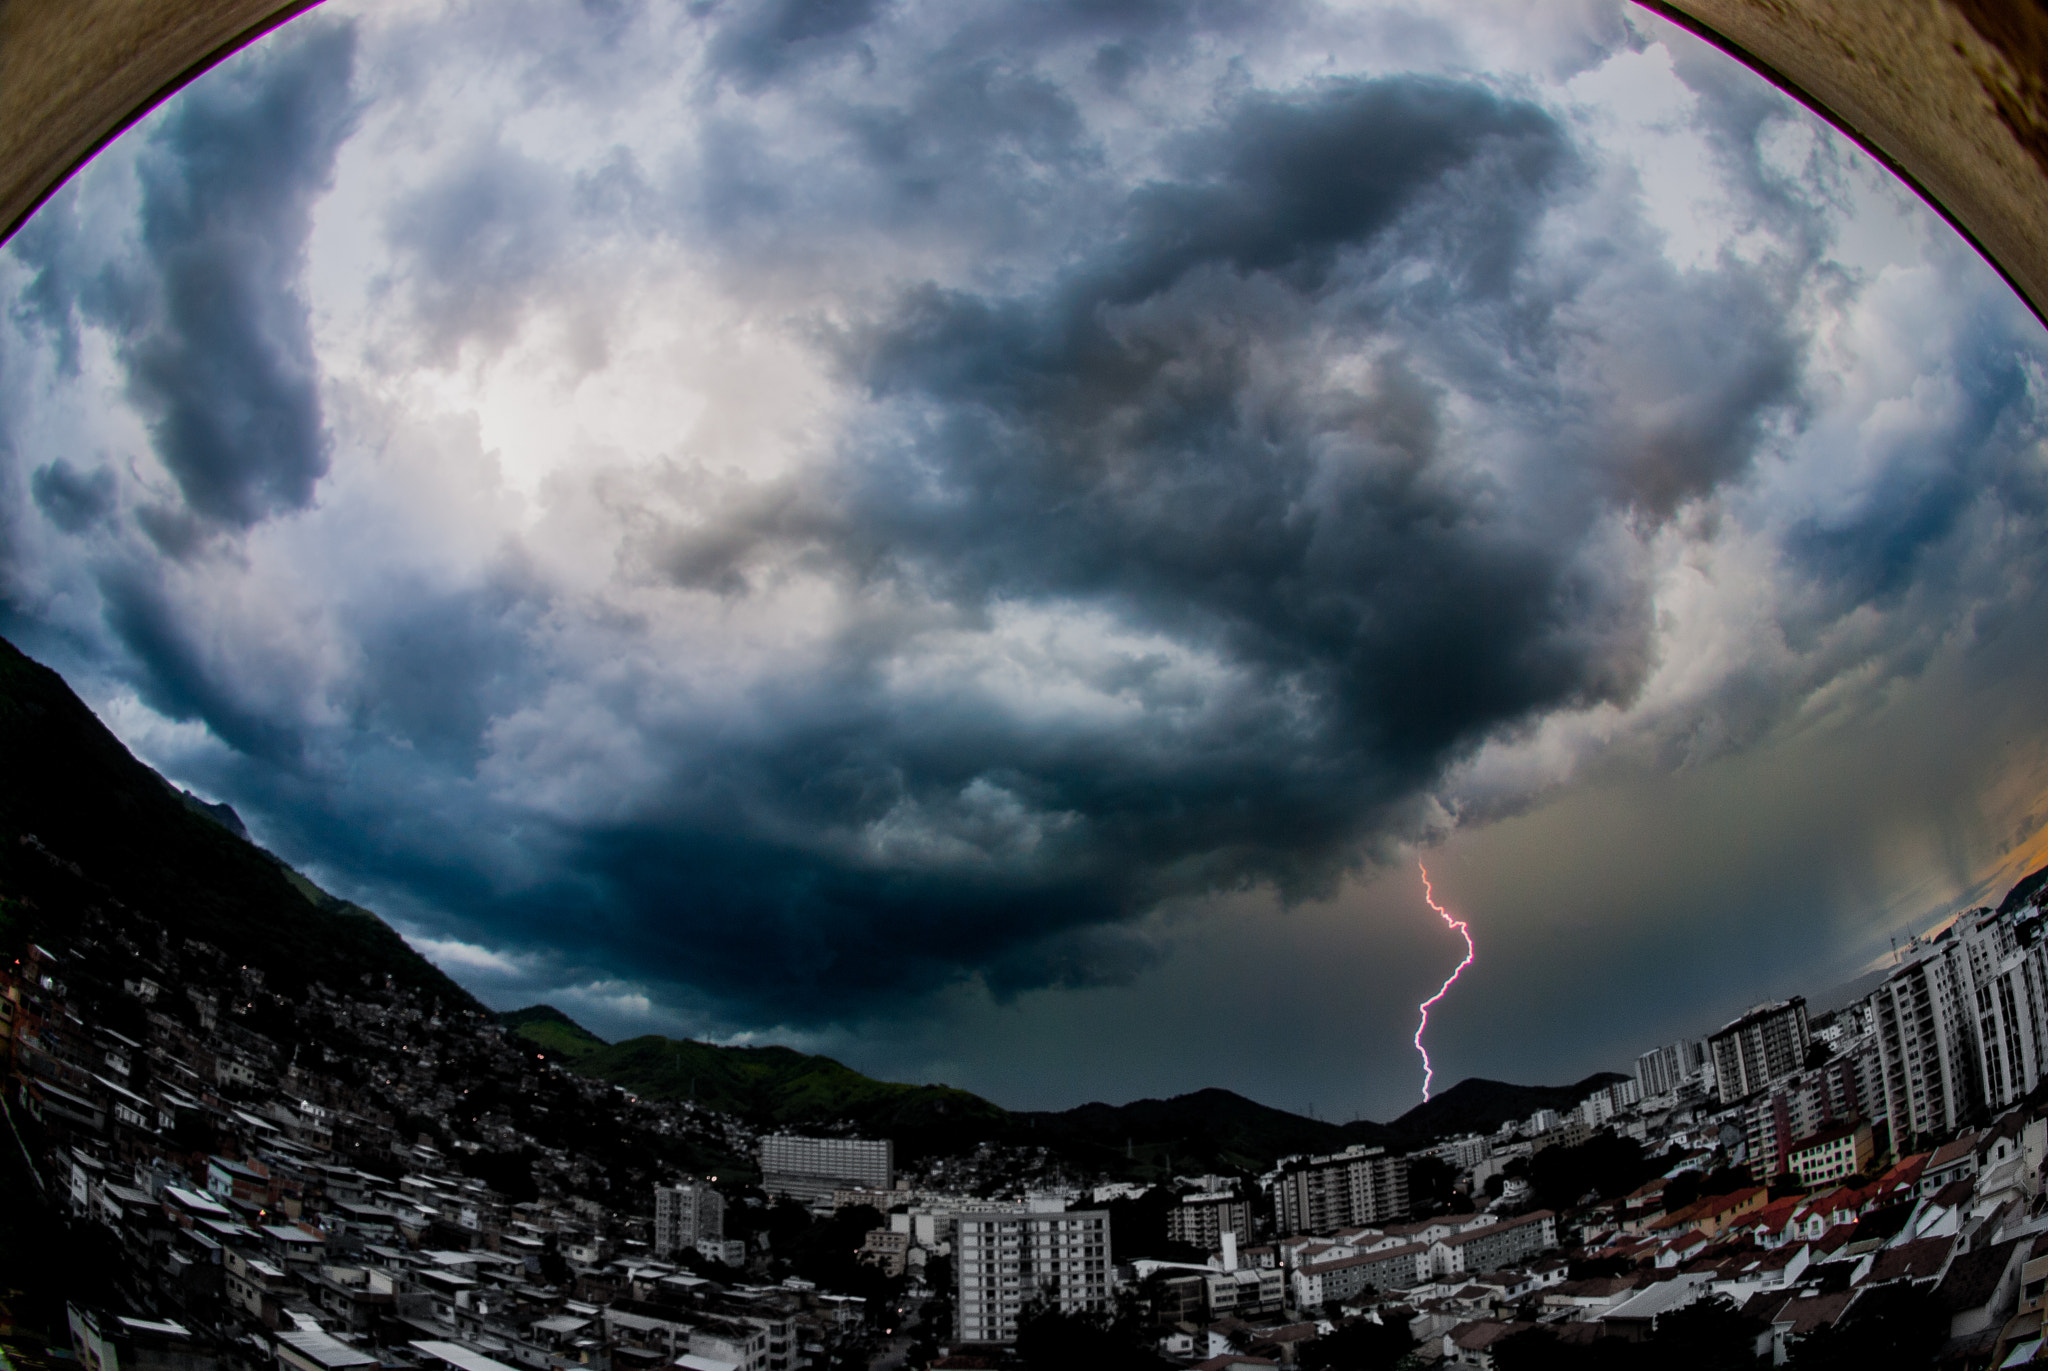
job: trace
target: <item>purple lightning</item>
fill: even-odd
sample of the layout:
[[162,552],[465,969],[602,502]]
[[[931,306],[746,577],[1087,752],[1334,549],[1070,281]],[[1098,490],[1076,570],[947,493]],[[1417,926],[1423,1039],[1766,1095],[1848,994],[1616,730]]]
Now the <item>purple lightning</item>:
[[1463,971],[1474,962],[1475,951],[1468,925],[1455,917],[1435,900],[1426,866],[1418,859],[1427,903],[1444,921],[1447,926],[1456,931],[1464,938],[1467,950],[1463,959],[1447,978],[1437,992],[1419,1005],[1420,1021],[1414,1039],[1414,1046],[1421,1055],[1424,1067],[1423,1100],[1429,1101],[1433,1073],[1428,1052],[1423,1042],[1430,1009],[1444,997]]

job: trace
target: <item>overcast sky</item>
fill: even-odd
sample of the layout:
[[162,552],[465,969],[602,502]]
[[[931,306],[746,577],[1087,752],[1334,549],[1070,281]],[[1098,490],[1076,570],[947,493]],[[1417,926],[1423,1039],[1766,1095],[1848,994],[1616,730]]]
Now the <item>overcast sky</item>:
[[374,907],[493,1006],[551,1001],[611,1037],[653,1031],[805,1046],[888,1078],[950,1081],[1019,1108],[1223,1087],[1327,1117],[1392,1117],[1420,1097],[1414,1013],[1464,951],[1422,902],[1418,855],[1477,940],[1478,960],[1431,1019],[1438,1079],[1572,1080],[1786,992],[1819,996],[1926,922],[2040,864],[2048,812],[2048,497],[2042,327],[1966,244],[1844,139],[1694,38],[1623,4],[1010,3],[329,2],[173,98],[76,176],[0,255],[0,632],[59,669],[132,748],[334,890]]

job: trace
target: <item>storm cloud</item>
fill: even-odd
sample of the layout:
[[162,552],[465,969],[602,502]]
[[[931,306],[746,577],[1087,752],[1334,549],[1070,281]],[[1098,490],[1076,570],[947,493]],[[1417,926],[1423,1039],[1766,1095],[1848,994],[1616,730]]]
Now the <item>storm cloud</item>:
[[783,5],[371,12],[333,3],[207,77],[79,178],[0,259],[13,306],[0,337],[6,622],[79,668],[153,761],[236,808],[279,851],[394,916],[451,967],[520,995],[589,996],[672,1027],[833,1033],[977,996],[1012,1005],[1156,978],[1215,909],[1326,908],[1400,852],[1541,810],[1588,771],[1664,778],[1793,745],[1817,718],[1879,718],[1893,689],[1981,672],[2038,617],[2042,339],[1992,274],[1842,141],[1681,33],[1609,5],[1550,17],[1284,6]]

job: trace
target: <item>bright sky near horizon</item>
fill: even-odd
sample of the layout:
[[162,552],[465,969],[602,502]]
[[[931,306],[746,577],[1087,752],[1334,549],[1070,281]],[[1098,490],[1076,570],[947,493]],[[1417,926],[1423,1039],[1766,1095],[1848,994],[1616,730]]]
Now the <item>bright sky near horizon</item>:
[[1422,898],[1417,852],[1478,949],[1428,1027],[1439,1087],[1469,1074],[1558,1083],[1726,1020],[1760,997],[1824,991],[1867,966],[1894,932],[1989,898],[2048,858],[2048,338],[1994,272],[1904,188],[1822,123],[1686,33],[1624,4],[999,3],[332,0],[196,82],[105,151],[0,253],[0,632],[59,670],[145,761],[240,812],[262,843],[373,909],[493,1005],[552,1002],[610,1037],[654,1031],[821,1049],[878,1076],[945,1080],[1021,1108],[1222,1087],[1327,1117],[1396,1115],[1418,1096],[1415,1013],[1465,951]]

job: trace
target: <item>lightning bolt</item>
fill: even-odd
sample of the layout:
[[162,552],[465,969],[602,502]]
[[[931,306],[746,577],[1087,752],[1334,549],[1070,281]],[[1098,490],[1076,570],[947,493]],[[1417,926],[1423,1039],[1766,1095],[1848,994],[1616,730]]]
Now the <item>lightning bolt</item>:
[[1475,950],[1467,923],[1455,917],[1435,900],[1430,878],[1425,865],[1418,859],[1427,904],[1443,919],[1446,925],[1460,934],[1466,945],[1466,953],[1463,959],[1445,980],[1439,990],[1419,1006],[1420,1020],[1413,1042],[1422,1059],[1424,1070],[1422,1096],[1425,1103],[1430,1099],[1433,1074],[1429,1055],[1423,1041],[1428,1024],[1430,1009],[1441,1001],[1462,973],[1474,960]]

